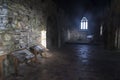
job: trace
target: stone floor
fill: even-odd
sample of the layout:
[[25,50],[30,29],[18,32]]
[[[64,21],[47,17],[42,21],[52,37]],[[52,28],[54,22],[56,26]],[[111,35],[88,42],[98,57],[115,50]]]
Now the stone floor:
[[51,51],[52,55],[51,57],[42,59],[41,58],[39,59],[40,63],[41,64],[36,63],[28,65],[24,64],[21,64],[19,68],[19,74],[17,77],[13,76],[8,77],[6,80],[120,80],[120,52],[118,51],[111,51],[105,50],[101,47],[103,46],[89,45],[88,45],[70,44],[67,45],[63,47],[63,48],[59,50]]

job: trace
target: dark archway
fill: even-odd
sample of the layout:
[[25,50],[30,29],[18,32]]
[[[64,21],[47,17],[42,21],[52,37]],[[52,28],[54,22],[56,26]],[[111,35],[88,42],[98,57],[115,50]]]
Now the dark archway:
[[52,15],[53,16],[49,16],[47,19],[47,47],[48,49],[57,48],[58,46],[58,31],[57,24],[57,20],[56,16]]

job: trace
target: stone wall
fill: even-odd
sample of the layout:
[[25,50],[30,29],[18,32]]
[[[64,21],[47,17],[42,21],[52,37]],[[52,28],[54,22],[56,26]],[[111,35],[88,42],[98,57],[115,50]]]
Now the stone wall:
[[119,27],[116,31],[115,42],[115,47],[119,49],[120,49],[120,29]]
[[104,10],[107,12],[104,12],[104,21],[103,19],[104,23],[104,36],[103,34],[104,39],[104,43],[106,48],[111,49],[119,48],[120,43],[119,42],[119,32],[120,22],[119,24],[120,18],[118,17],[120,17],[119,13],[120,15],[120,5],[119,7],[120,1],[118,0],[113,0],[115,1],[111,1],[111,3],[108,7],[108,8]]
[[[47,35],[46,33],[47,39],[47,48],[57,48],[62,46],[68,39],[67,34],[67,29],[72,25],[70,25],[71,23],[69,17],[67,17],[65,12],[61,9],[57,7],[55,3],[50,0],[0,0],[0,8],[4,8],[6,11],[4,18],[2,18],[4,22],[1,22],[0,23],[1,24],[0,27],[0,54],[8,53],[6,54],[8,54],[13,51],[19,49],[32,46],[33,45],[37,44],[41,44],[41,31],[47,31]],[[13,68],[13,60],[9,58],[9,55],[5,60],[3,64],[4,64],[4,71],[5,75],[8,75],[14,72]],[[0,17],[0,22],[1,20],[1,18]],[[2,14],[1,16],[3,16]],[[3,24],[4,23],[4,26]]]
[[[28,0],[8,0],[4,2],[1,1],[1,6],[4,6],[5,4],[5,9],[7,9],[6,20],[8,21],[5,24],[4,29],[0,29],[0,47],[4,47],[4,51],[8,51],[6,52],[8,53],[17,49],[31,46],[36,44],[40,44],[41,42],[41,32],[42,30],[46,30],[47,21],[47,17],[55,14],[56,10],[55,4],[50,0]],[[54,19],[53,21],[55,21]]]
[[73,42],[84,43],[88,43],[87,34],[88,36],[88,31],[84,31],[76,29],[71,29],[73,30],[69,30],[68,34],[70,38],[69,38],[68,42]]
[[63,45],[64,43],[68,41],[68,37],[67,32],[70,27],[71,21],[70,23],[70,19],[65,13],[62,9],[58,8],[57,11],[57,19],[58,23],[57,21],[58,31],[59,29],[58,33],[59,37],[58,35],[58,45],[59,47]]

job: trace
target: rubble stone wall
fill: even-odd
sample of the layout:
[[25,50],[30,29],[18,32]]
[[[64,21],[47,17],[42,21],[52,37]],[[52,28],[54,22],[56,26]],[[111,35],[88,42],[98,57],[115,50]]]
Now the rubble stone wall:
[[15,50],[21,48],[28,47],[32,45],[39,44],[41,43],[41,32],[42,30],[46,30],[47,20],[47,16],[53,14],[55,9],[54,9],[55,7],[52,1],[50,0],[28,0],[8,0],[4,2],[2,0],[1,2],[1,6],[6,6],[3,8],[7,9],[6,19],[7,21],[4,26],[4,29],[1,29],[0,32],[0,48],[2,48],[2,50],[7,51],[7,53]]
[[[37,44],[41,42],[41,36],[40,32],[43,30],[47,30],[47,48],[55,47],[56,48],[61,46],[66,40],[66,36],[67,28],[69,23],[68,19],[69,20],[64,11],[56,6],[56,4],[51,0],[28,0],[15,0],[10,2],[9,2],[8,6],[10,6],[9,9],[10,9],[9,16],[12,16],[12,25],[16,24],[17,22],[17,29],[20,30],[24,28],[26,29],[26,31],[24,30],[21,35],[23,35],[23,36],[19,42],[21,42],[21,43],[20,45],[18,44],[19,47],[21,45],[24,47],[25,46],[29,46],[35,44]],[[16,28],[15,25],[14,27]],[[18,42],[17,40],[16,42]],[[39,41],[36,41],[37,40]]]

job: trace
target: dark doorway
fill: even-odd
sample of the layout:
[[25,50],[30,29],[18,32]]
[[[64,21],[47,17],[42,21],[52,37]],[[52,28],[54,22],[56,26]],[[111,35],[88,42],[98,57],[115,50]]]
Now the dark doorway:
[[58,46],[58,31],[57,24],[57,20],[56,16],[52,15],[54,16],[49,16],[47,20],[47,47],[48,49],[57,48]]

